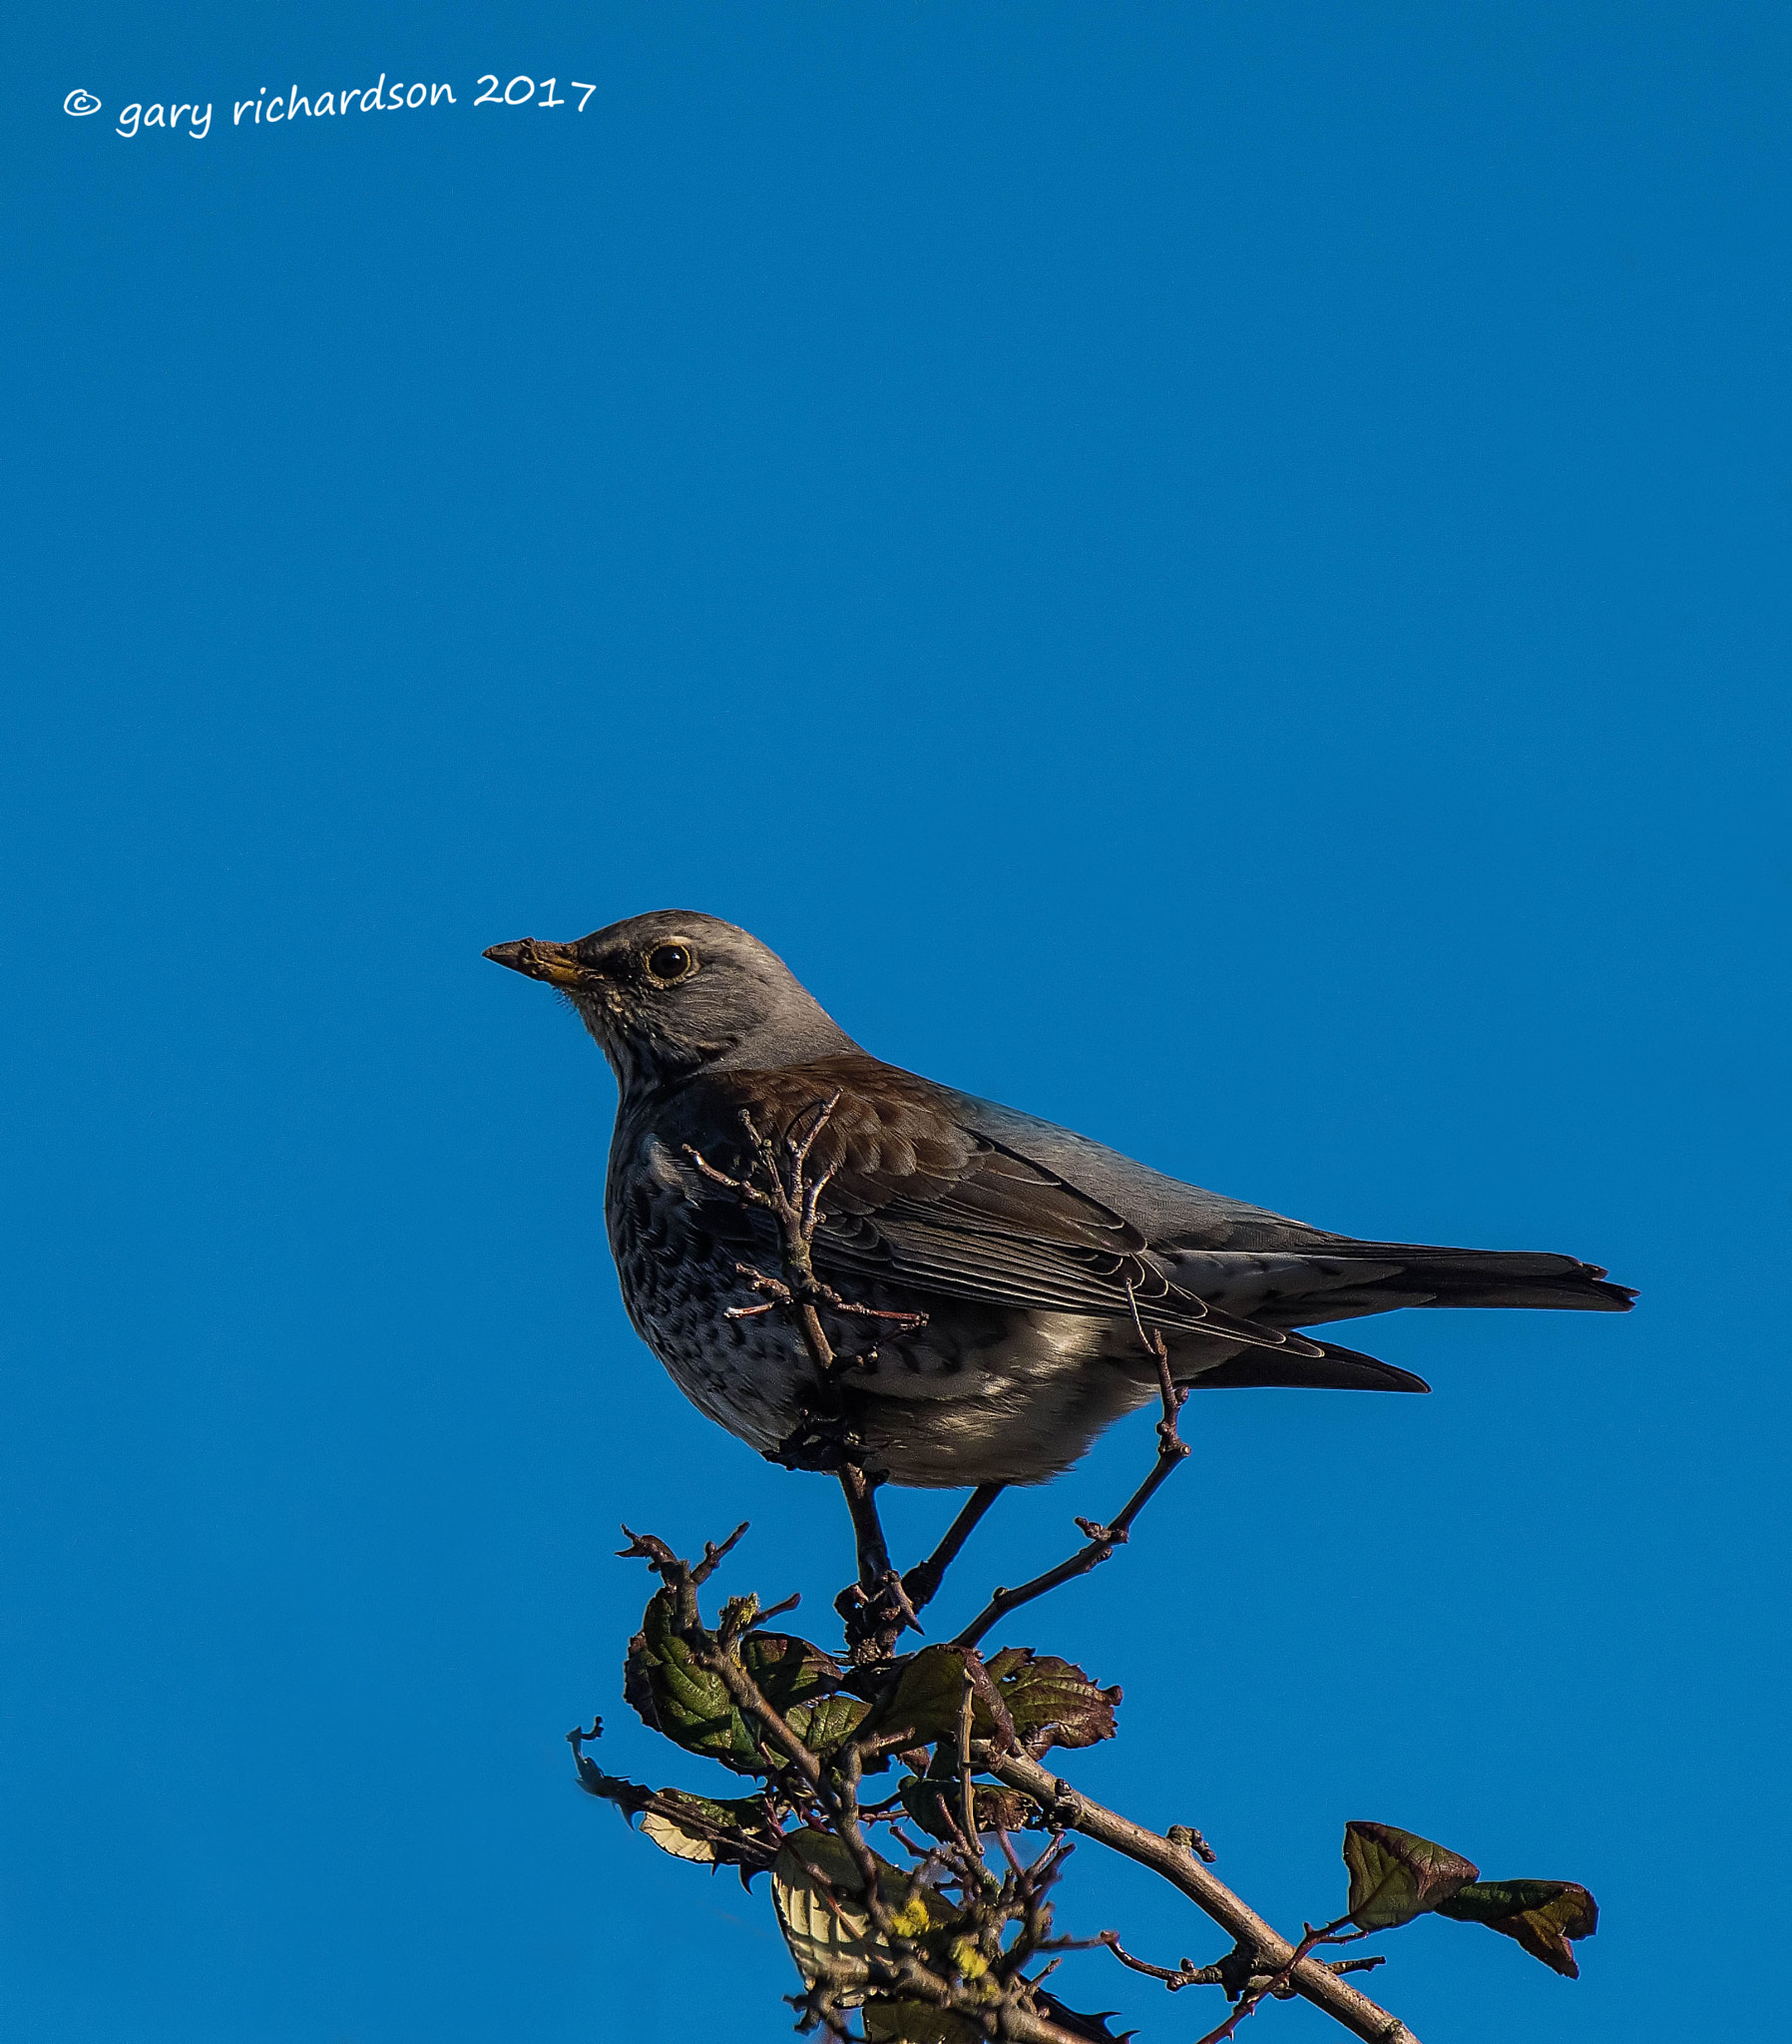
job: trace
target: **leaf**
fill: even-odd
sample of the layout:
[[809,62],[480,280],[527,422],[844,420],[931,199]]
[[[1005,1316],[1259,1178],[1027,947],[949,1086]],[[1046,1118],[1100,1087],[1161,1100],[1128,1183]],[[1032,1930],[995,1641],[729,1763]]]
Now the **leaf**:
[[[625,1697],[644,1722],[688,1752],[714,1759],[738,1772],[764,1774],[773,1770],[718,1674],[695,1665],[687,1645],[673,1632],[672,1599],[664,1590],[649,1601],[641,1632],[632,1640],[625,1672]],[[830,1658],[806,1641],[780,1633],[747,1634],[736,1650],[742,1666],[799,1739],[822,1755],[833,1752],[865,1715],[866,1706],[857,1699],[838,1694],[844,1673]]]
[[1111,2010],[1094,2014],[1084,2014],[1070,2008],[1048,1992],[1038,1991],[1037,1998],[1042,2010],[1051,2021],[1081,2038],[1092,2040],[1092,2044],[1122,2044],[1138,2032],[1130,2030],[1117,2034],[1108,2027],[1108,2018],[1119,2012]]
[[[871,1723],[878,1732],[906,1728],[918,1744],[928,1744],[957,1735],[965,1686],[963,1652],[948,1645],[928,1647],[908,1658],[902,1668],[892,1697]],[[986,1735],[991,1725],[985,1708],[984,1723]],[[973,1731],[977,1727],[974,1706]]]
[[862,2018],[866,2038],[877,2044],[982,2044],[985,2032],[968,2018],[926,2002],[869,2000],[864,2004]]
[[693,1666],[686,1647],[671,1630],[672,1602],[664,1591],[649,1601],[642,1629],[631,1642],[625,1669],[624,1697],[647,1725],[685,1749],[720,1759],[733,1752],[748,1753],[752,1750],[718,1676]]
[[776,1842],[758,1798],[719,1801],[669,1788],[660,1791],[657,1800],[661,1806],[643,1812],[640,1828],[658,1846],[673,1856],[700,1863],[742,1865],[762,1869]]
[[863,1895],[859,1872],[842,1840],[815,1830],[801,1830],[787,1836],[771,1869],[773,1901],[781,1929],[805,1986],[813,1987],[825,1971],[837,1982],[862,1982],[869,1979],[869,1957],[879,1946],[867,1913],[850,1898]]
[[[863,1905],[864,1891],[859,1869],[844,1841],[828,1833],[807,1829],[786,1834],[771,1870],[773,1900],[780,1925],[803,1982],[812,1988],[825,1972],[836,1986],[864,1985],[870,1978],[870,1959],[887,1951]],[[938,1892],[915,1881],[875,1854],[879,1895],[908,1936],[949,1921],[956,1912]],[[852,2005],[862,2001],[864,1996],[848,1993],[841,1998]]]
[[[792,1706],[782,1711],[792,1730],[818,1757],[826,1758],[838,1750],[853,1733],[867,1714],[868,1707],[858,1699],[842,1693],[822,1698],[812,1706]],[[878,1772],[886,1762],[866,1763],[867,1772]],[[776,1701],[768,1693],[768,1701]]]
[[985,1665],[1013,1719],[1017,1733],[1029,1739],[1051,1726],[1056,1733],[1050,1744],[1070,1748],[1086,1747],[1116,1736],[1115,1709],[1123,1700],[1120,1688],[1100,1689],[1079,1667],[1056,1656],[1037,1656],[1031,1649],[1001,1649]]
[[[1081,1748],[1116,1735],[1115,1709],[1121,1699],[1120,1689],[1100,1690],[1080,1668],[1057,1657],[1036,1656],[1032,1650],[1009,1648],[990,1658],[984,1666],[1020,1737],[1033,1738],[1052,1726],[1054,1737],[1034,1749],[1043,1753],[1052,1745]],[[927,1745],[956,1738],[964,1694],[965,1651],[943,1644],[921,1650],[904,1663],[891,1699],[862,1730],[869,1733],[908,1731],[917,1745]],[[973,1697],[972,1735],[987,1740],[997,1731],[984,1697]]]
[[1438,1913],[1459,1920],[1480,1922],[1519,1941],[1526,1951],[1565,1977],[1578,1978],[1578,1965],[1568,1941],[1591,1937],[1597,1928],[1597,1904],[1586,1888],[1575,1882],[1526,1879],[1501,1882],[1472,1882],[1438,1905]]
[[641,1826],[643,1833],[668,1853],[686,1860],[712,1864],[716,1862],[716,1846],[713,1838],[685,1829],[658,1811],[650,1811],[644,1815]]
[[1477,1878],[1478,1870],[1471,1862],[1428,1839],[1390,1825],[1366,1821],[1350,1821],[1346,1826],[1342,1853],[1350,1875],[1348,1915],[1363,1929],[1391,1929],[1439,1906],[1441,1902]]

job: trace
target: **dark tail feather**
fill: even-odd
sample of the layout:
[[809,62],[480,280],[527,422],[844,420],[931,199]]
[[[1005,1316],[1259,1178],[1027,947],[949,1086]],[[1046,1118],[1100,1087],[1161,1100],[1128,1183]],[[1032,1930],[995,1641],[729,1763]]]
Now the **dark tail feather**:
[[[1301,1327],[1404,1307],[1513,1307],[1579,1310],[1627,1311],[1636,1295],[1630,1288],[1607,1281],[1602,1268],[1553,1254],[1467,1250],[1328,1238],[1310,1249],[1314,1262],[1336,1280],[1321,1290],[1291,1291],[1257,1306],[1250,1316],[1271,1326]],[[1364,1270],[1360,1284],[1348,1281],[1353,1264]]]
[[1427,1392],[1432,1388],[1421,1377],[1368,1355],[1327,1342],[1320,1357],[1311,1358],[1255,1349],[1187,1379],[1193,1389],[1275,1387]]
[[1562,1255],[1490,1251],[1471,1251],[1411,1245],[1357,1245],[1355,1251],[1402,1262],[1404,1269],[1397,1282],[1431,1294],[1412,1303],[1454,1307],[1504,1307],[1627,1311],[1636,1295],[1635,1290],[1606,1280],[1604,1269]]

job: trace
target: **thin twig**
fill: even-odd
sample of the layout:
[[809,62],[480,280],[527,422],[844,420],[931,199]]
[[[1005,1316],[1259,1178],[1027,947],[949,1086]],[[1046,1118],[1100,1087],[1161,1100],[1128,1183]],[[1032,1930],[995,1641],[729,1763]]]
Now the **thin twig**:
[[717,1823],[707,1817],[695,1799],[687,1801],[605,1773],[583,1750],[601,1736],[601,1719],[588,1731],[577,1727],[568,1734],[581,1787],[594,1795],[612,1802],[629,1818],[654,1814],[689,1835],[704,1838],[743,1867],[756,1871],[772,1866],[781,1844],[776,1820],[768,1810],[764,1832],[756,1832],[739,1825]]
[[1161,1981],[1172,1993],[1190,1985],[1222,1983],[1223,1975],[1217,1964],[1197,1968],[1189,1958],[1182,1958],[1175,1969],[1167,1969],[1129,1954],[1120,1943],[1117,1932],[1106,1931],[1088,1942],[1091,1946],[1106,1946],[1123,1966]]
[[845,1371],[867,1364],[874,1354],[837,1356],[819,1313],[823,1304],[839,1314],[892,1322],[911,1332],[926,1324],[926,1313],[887,1310],[849,1300],[819,1278],[813,1267],[812,1237],[824,1217],[819,1202],[833,1171],[807,1174],[809,1154],[841,1098],[838,1091],[794,1117],[777,1141],[761,1132],[745,1109],[739,1116],[755,1166],[744,1179],[718,1170],[688,1144],[683,1153],[703,1177],[770,1215],[777,1226],[783,1277],[776,1279],[743,1263],[735,1268],[755,1291],[766,1294],[760,1305],[729,1309],[728,1317],[744,1318],[779,1307],[791,1314],[815,1372],[820,1436],[808,1416],[776,1453],[775,1459],[812,1453],[825,1443],[854,1527],[859,1583],[836,1599],[855,1659],[887,1660],[903,1630],[920,1630],[916,1610],[890,1560],[875,1500],[876,1481],[862,1467],[862,1451],[846,1429],[840,1379]]
[[[1294,1991],[1290,1977],[1316,1946],[1325,1943],[1344,1943],[1371,1933],[1360,1930],[1339,1936],[1339,1927],[1350,1920],[1347,1915],[1323,1926],[1304,1925],[1302,1941],[1293,1948],[1287,1960],[1274,1973],[1251,1977],[1238,1998],[1238,2005],[1227,2019],[1199,2040],[1197,2044],[1224,2044],[1233,2037],[1239,2024],[1268,1996],[1285,1997]],[[1335,1976],[1338,1969],[1324,1967]]]

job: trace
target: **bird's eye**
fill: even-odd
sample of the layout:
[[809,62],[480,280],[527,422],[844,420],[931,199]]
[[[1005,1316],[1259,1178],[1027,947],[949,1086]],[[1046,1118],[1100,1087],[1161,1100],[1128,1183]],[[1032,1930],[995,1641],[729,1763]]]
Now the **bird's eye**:
[[658,980],[665,982],[675,981],[685,976],[692,968],[694,962],[688,948],[682,944],[667,943],[656,947],[647,958],[648,971]]

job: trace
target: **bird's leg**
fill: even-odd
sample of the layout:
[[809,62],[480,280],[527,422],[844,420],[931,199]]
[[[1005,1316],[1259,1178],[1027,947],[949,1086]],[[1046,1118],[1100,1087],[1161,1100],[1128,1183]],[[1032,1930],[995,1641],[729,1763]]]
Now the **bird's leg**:
[[861,1587],[868,1592],[873,1591],[892,1567],[875,1500],[876,1479],[869,1476],[862,1467],[849,1462],[838,1471],[838,1477],[853,1526]]
[[903,1630],[920,1628],[904,1582],[892,1566],[875,1501],[875,1490],[881,1478],[871,1476],[856,1462],[846,1462],[837,1473],[853,1524],[858,1563],[858,1581],[840,1592],[834,1604],[845,1624],[849,1651],[854,1663],[888,1661]]
[[986,1483],[978,1486],[955,1518],[933,1553],[903,1575],[902,1584],[914,1611],[922,1610],[937,1595],[947,1569],[959,1554],[974,1529],[1007,1486],[1002,1483]]

